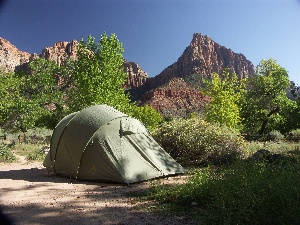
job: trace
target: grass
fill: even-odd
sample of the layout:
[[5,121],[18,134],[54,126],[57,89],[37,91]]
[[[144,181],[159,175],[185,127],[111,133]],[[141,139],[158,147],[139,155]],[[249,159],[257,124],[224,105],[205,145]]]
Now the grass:
[[13,162],[17,160],[17,159],[13,152],[11,148],[8,144],[2,143],[0,143],[0,162]]
[[245,153],[245,155],[249,156],[261,149],[266,149],[273,153],[284,154],[291,154],[294,152],[300,151],[300,143],[294,142],[283,142],[285,141],[277,142],[268,141],[266,142],[260,142],[257,141],[253,142],[248,142],[247,146],[244,151]]
[[192,217],[201,224],[300,224],[300,166],[298,158],[291,160],[291,157],[281,158],[280,163],[263,161],[257,162],[249,160],[240,161],[227,167],[207,167],[193,171],[187,183],[182,185],[168,186],[157,184],[152,185],[151,189],[147,194],[147,198],[159,202],[161,206],[155,209],[170,214],[175,213],[182,214],[188,217]]
[[[36,128],[38,129],[32,129],[26,132],[21,134],[23,139],[20,141],[17,134],[7,134],[7,140],[2,142],[0,146],[0,162],[17,162],[17,155],[25,156],[27,160],[32,161],[43,161],[45,157],[44,153],[40,151],[41,147],[50,145],[50,137],[52,132],[51,130]],[[4,134],[4,132],[0,130],[0,134]],[[23,138],[25,136],[26,139]]]

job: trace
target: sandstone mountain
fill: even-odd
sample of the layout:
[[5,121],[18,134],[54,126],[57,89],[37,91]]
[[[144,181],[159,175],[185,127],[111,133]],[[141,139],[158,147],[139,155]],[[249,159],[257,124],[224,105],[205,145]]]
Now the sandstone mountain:
[[14,71],[16,67],[20,66],[26,63],[27,63],[35,57],[35,55],[20,51],[13,45],[7,40],[4,39],[0,37],[0,67],[2,70],[9,71]]
[[51,60],[54,61],[60,65],[66,60],[71,58],[76,59],[76,47],[78,43],[75,39],[71,42],[59,42],[55,43],[53,47],[47,47],[42,50],[42,54],[39,55],[35,53],[31,54],[26,52],[23,52],[19,50],[7,40],[0,37],[0,67],[7,71],[15,72],[13,71],[25,69],[28,64],[32,61],[37,58],[43,58],[47,60]]
[[[131,93],[132,100],[136,101],[141,105],[149,105],[155,108],[164,116],[184,116],[196,111],[201,111],[204,105],[209,99],[199,93],[198,89],[201,85],[203,78],[209,78],[213,72],[221,74],[226,67],[231,72],[235,72],[240,78],[244,78],[254,74],[254,66],[244,55],[235,53],[231,50],[215,42],[210,37],[195,33],[190,44],[176,62],[165,69],[157,76],[149,78],[146,72],[141,69],[135,62],[129,62],[125,61],[123,65],[125,71],[128,75],[128,79],[124,84],[124,88]],[[60,64],[69,59],[76,59],[78,41],[74,40],[70,42],[56,42],[54,46],[43,49],[40,55],[34,53],[32,54],[20,51],[8,41],[0,37],[0,67],[7,71],[13,71],[21,69],[25,69],[29,62],[38,57],[54,61]]]
[[148,105],[154,108],[158,111],[165,117],[172,117],[176,116],[181,117],[185,117],[189,115],[194,112],[201,112],[203,109],[205,104],[209,101],[209,97],[206,96],[200,93],[198,89],[194,88],[189,85],[181,78],[176,77],[171,79],[165,84],[157,88],[151,90],[147,92],[142,96],[141,101],[142,105]]
[[58,65],[60,65],[64,62],[69,59],[77,59],[77,48],[78,42],[77,40],[73,40],[70,42],[62,42],[64,41],[57,42],[51,47],[46,47],[46,48],[42,50],[42,54],[38,56],[47,60],[55,61]]
[[143,86],[146,82],[148,78],[148,74],[143,70],[141,69],[137,63],[133,62],[129,62],[125,60],[124,65],[123,63],[124,71],[128,74],[128,78],[124,86],[127,89],[134,89]]
[[151,90],[152,89],[165,84],[167,82],[174,77],[179,77],[183,78],[189,76],[197,74],[200,79],[204,77],[210,77],[213,72],[221,74],[226,67],[230,72],[235,72],[240,78],[244,78],[254,74],[255,73],[253,64],[249,60],[248,61],[244,55],[235,53],[231,50],[215,42],[209,37],[203,35],[199,33],[195,33],[191,42],[189,46],[185,49],[183,53],[178,59],[175,63],[169,66],[165,69],[158,75],[154,77],[149,79],[147,89]]
[[[170,113],[175,116],[187,115],[191,112],[196,111],[201,111],[208,98],[200,95],[197,89],[201,86],[203,78],[210,78],[212,73],[215,72],[221,74],[226,67],[231,72],[236,73],[240,78],[244,78],[254,74],[254,66],[244,55],[235,53],[231,50],[215,42],[209,36],[204,36],[199,33],[195,33],[190,44],[176,62],[165,69],[158,75],[147,80],[146,84],[139,88],[139,93],[136,89],[132,91],[134,100],[138,100],[141,99],[141,104],[147,104],[152,106],[155,108],[165,116],[170,116]],[[158,99],[163,100],[167,104],[158,104]],[[173,79],[175,78],[183,78],[181,79]]]

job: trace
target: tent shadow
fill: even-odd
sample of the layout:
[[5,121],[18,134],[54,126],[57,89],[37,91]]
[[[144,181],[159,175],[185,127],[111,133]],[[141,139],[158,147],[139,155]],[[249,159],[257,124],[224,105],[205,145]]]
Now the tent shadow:
[[4,179],[21,180],[22,180],[34,183],[67,183],[91,185],[98,185],[102,187],[107,186],[124,186],[124,184],[118,183],[98,182],[94,181],[78,180],[72,178],[54,175],[49,175],[47,169],[45,168],[39,168],[33,167],[35,168],[17,169],[5,171],[0,171],[0,181]]

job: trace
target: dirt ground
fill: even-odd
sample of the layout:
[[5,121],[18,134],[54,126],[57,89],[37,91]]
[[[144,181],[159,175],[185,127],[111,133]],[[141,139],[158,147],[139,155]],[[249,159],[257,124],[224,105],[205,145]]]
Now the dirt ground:
[[[126,193],[146,190],[150,186],[150,182],[145,182],[126,186],[102,183],[75,181],[68,178],[53,176],[49,176],[41,162],[27,162],[23,157],[19,163],[0,163],[0,204],[3,212],[11,218],[16,225],[82,225],[126,225],[124,224],[136,225],[140,224],[151,225],[164,224],[169,225],[194,224],[193,222],[176,216],[164,216],[150,212],[137,206],[139,204],[131,197]],[[166,179],[159,179],[163,183],[172,183],[181,182],[185,177],[174,177]]]

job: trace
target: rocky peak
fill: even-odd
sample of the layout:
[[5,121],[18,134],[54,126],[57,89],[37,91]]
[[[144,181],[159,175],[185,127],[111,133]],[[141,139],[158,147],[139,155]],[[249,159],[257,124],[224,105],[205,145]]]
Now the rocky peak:
[[196,74],[199,74],[203,77],[210,77],[213,72],[221,74],[226,67],[231,72],[235,72],[240,78],[244,78],[254,74],[254,66],[244,55],[235,53],[231,50],[215,42],[209,37],[205,35],[205,36],[199,33],[195,33],[191,42],[181,55],[176,62],[165,69],[158,75],[152,79],[149,79],[147,90],[155,88],[162,85],[172,78],[175,77],[184,77]]
[[201,86],[203,77],[210,77],[213,72],[221,74],[226,67],[231,72],[236,73],[240,79],[254,74],[254,66],[244,55],[235,53],[231,50],[215,42],[208,36],[197,33],[193,35],[192,41],[175,63],[166,68],[158,75],[147,80],[146,84],[139,88],[140,95],[136,94],[138,91],[133,91],[135,99],[141,98],[141,104],[146,104],[151,106],[158,110],[164,116],[184,116],[189,114],[190,112],[203,110],[204,104],[209,101],[208,97],[200,94],[197,87]]
[[199,33],[195,33],[191,42],[189,46],[186,50],[186,56],[184,57],[190,58],[192,62],[190,67],[190,71],[185,71],[184,75],[193,74],[197,74],[201,73],[210,76],[214,72],[221,74],[225,68],[228,68],[230,72],[235,72],[240,78],[244,78],[254,74],[254,67],[252,63],[242,54],[235,53],[231,50],[215,42],[209,37],[205,35],[205,36]]
[[46,48],[42,50],[42,55],[41,53],[40,57],[45,59],[54,61],[58,64],[60,65],[65,61],[69,59],[77,59],[77,48],[78,44],[79,44],[77,40],[73,40],[72,42],[67,42],[63,41],[57,42],[51,47],[46,47]]
[[128,77],[126,82],[124,85],[124,86],[126,89],[135,88],[139,87],[146,83],[147,77],[148,79],[148,74],[139,67],[139,65],[134,62],[127,62],[126,59],[123,65],[124,69],[124,72],[128,74]]
[[0,37],[0,67],[5,70],[3,71],[8,71],[13,72],[17,66],[19,66],[30,61],[30,59],[34,57],[35,56],[26,52],[23,52],[19,50],[7,40],[3,38]]

